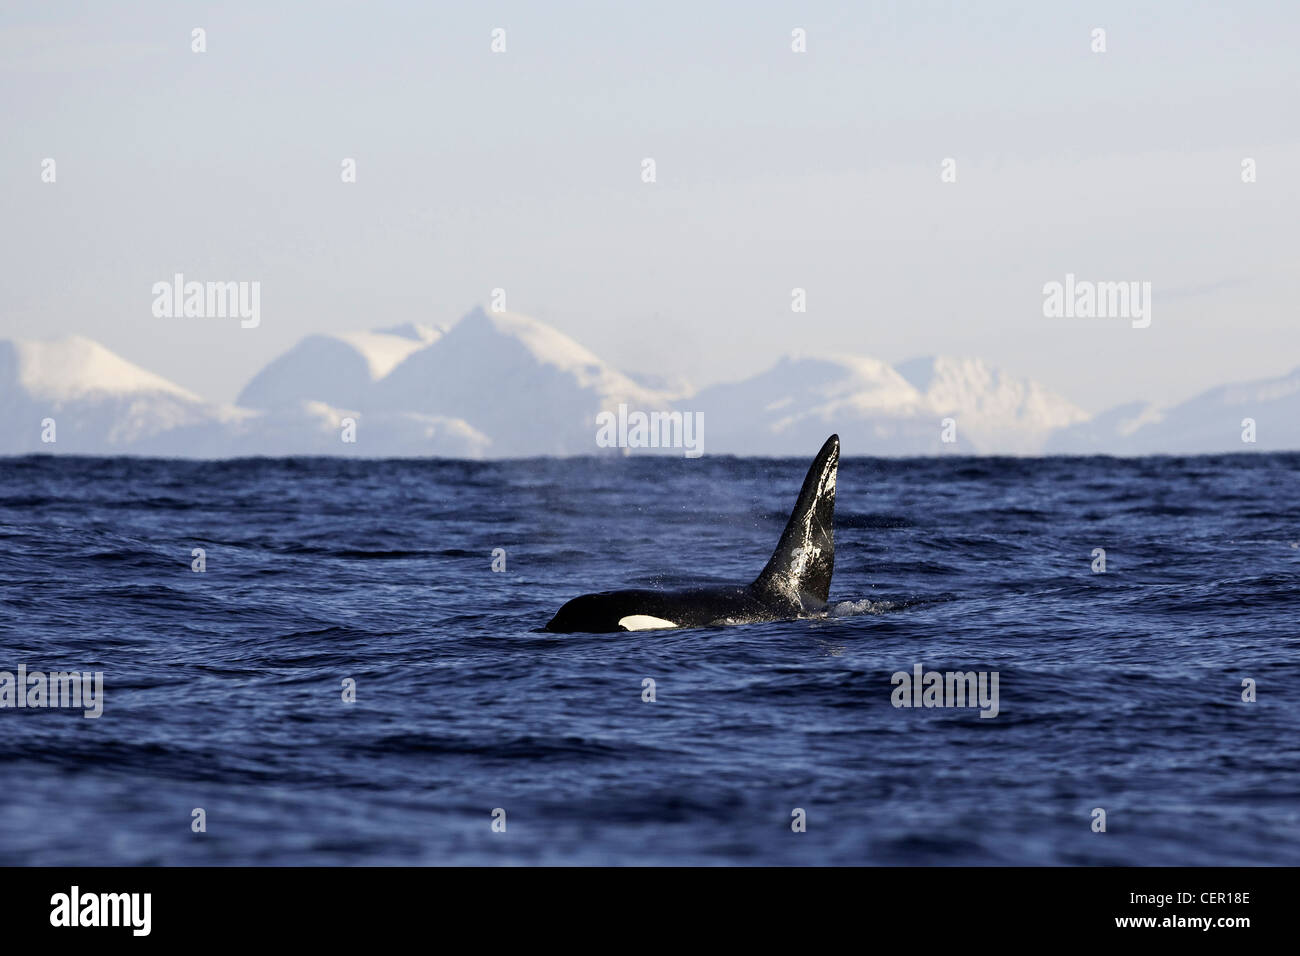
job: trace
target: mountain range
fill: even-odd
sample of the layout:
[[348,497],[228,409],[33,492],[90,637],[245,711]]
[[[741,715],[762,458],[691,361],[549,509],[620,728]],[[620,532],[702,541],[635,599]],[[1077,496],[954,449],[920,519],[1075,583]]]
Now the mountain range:
[[0,340],[0,409],[7,427],[0,434],[0,454],[60,453],[220,458],[256,455],[426,456],[480,458],[619,453],[597,444],[598,415],[626,410],[700,415],[705,454],[802,455],[830,432],[838,432],[846,449],[861,455],[1000,454],[1177,454],[1300,449],[1300,368],[1276,379],[1221,385],[1175,406],[1129,403],[1093,416],[1036,382],[1010,376],[977,358],[927,357],[893,364],[856,355],[787,356],[751,378],[698,390],[619,371],[564,334],[528,316],[475,309],[451,327],[410,324],[364,332],[310,335],[271,362],[250,380],[233,404],[216,404],[126,360],[91,339],[77,336],[52,342]]

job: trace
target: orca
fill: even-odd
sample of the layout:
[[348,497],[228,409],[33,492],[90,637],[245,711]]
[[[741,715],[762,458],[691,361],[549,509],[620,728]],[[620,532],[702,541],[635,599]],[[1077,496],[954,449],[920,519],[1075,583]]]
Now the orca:
[[829,437],[810,466],[790,518],[772,556],[763,571],[751,584],[668,591],[645,589],[619,590],[578,596],[564,604],[546,626],[547,631],[566,633],[603,633],[711,626],[791,619],[823,609],[827,603],[834,562],[833,518],[836,480],[840,446],[837,434]]

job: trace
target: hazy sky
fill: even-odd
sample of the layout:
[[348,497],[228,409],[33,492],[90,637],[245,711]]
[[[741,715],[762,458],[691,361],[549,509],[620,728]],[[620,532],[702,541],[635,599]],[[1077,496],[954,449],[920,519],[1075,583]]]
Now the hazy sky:
[[[853,352],[895,361],[931,352],[976,356],[1050,386],[1092,411],[1138,397],[1172,401],[1228,380],[1277,375],[1300,364],[1300,3],[707,3],[679,3],[7,3],[0,13],[0,338],[83,334],[213,400],[231,400],[257,370],[304,335],[417,321],[450,323],[503,286],[509,308],[547,320],[623,369],[685,376],[698,384],[749,376],[785,353]],[[151,286],[179,271],[191,279],[261,281],[261,326],[242,330],[237,320],[154,318]],[[1042,285],[1070,272],[1087,279],[1151,281],[1153,323],[1044,318]],[[808,314],[790,312],[791,288],[807,288]],[[343,158],[356,158],[357,183],[340,182]],[[791,52],[793,28],[807,30],[807,53]],[[191,52],[192,28],[206,29],[207,52]],[[640,181],[644,157],[656,160],[658,182]],[[940,182],[944,158],[956,159],[957,182]],[[1256,160],[1258,182],[1241,182],[1244,157]],[[44,158],[56,159],[57,182],[40,181]],[[1106,29],[1106,53],[1091,52],[1095,27]],[[506,53],[489,49],[496,27],[506,29]]]

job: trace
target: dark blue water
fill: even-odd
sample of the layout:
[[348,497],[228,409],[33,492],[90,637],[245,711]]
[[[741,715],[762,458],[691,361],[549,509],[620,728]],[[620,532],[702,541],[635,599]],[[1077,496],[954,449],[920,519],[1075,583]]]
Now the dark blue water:
[[[838,484],[834,612],[826,618],[690,631],[588,636],[538,631],[566,598],[594,589],[750,580],[770,557],[808,461],[631,459],[496,462],[264,460],[221,463],[37,458],[0,460],[0,670],[103,670],[106,700],[98,721],[64,710],[0,710],[0,862],[28,864],[429,864],[566,863],[1300,864],[1300,455],[1241,455],[1209,458],[843,460]],[[1001,713],[986,720],[973,709],[895,709],[890,675],[920,662],[928,670],[998,671]],[[206,548],[207,572],[191,571],[191,548]],[[792,809],[807,811],[807,833],[791,832]],[[1106,549],[1107,574],[1092,573],[1092,550]],[[1257,681],[1258,701],[1241,701],[1243,677]],[[206,810],[207,833],[191,832],[191,811]],[[1107,811],[1107,833],[1090,829],[1096,807]],[[492,572],[492,549],[506,549],[506,571]],[[343,679],[356,680],[357,702],[342,702]],[[493,808],[506,810],[506,832],[492,832]],[[655,680],[657,701],[642,702],[642,679]]]

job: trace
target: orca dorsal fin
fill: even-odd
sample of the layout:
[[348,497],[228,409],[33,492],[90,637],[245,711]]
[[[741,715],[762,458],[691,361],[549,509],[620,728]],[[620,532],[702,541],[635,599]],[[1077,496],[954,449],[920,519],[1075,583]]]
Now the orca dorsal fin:
[[838,435],[832,435],[825,442],[809,469],[793,511],[772,557],[753,585],[755,589],[803,603],[810,598],[822,604],[827,603],[834,562],[834,502],[840,446]]

